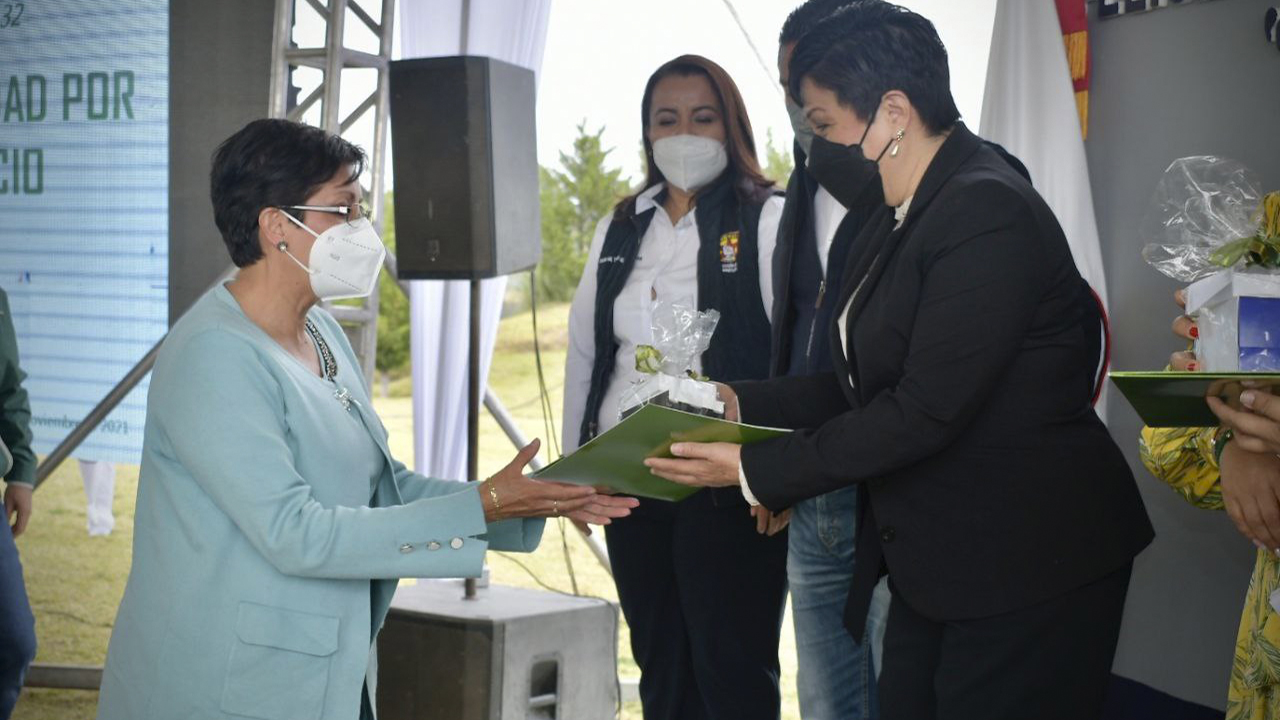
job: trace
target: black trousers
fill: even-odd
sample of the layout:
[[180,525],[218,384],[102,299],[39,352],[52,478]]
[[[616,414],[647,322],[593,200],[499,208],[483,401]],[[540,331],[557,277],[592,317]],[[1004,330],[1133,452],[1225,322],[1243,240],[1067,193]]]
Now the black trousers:
[[632,652],[641,670],[640,695],[647,720],[777,720],[780,710],[778,645],[786,595],[786,532],[770,537],[755,533],[755,523],[737,488],[702,491],[679,503],[644,499],[630,517],[615,521],[606,528],[606,538],[622,610],[630,627]]
[[1114,656],[1132,565],[1128,564],[1101,579],[1030,608],[988,618],[959,621],[934,621],[919,614],[894,591],[884,641],[883,669],[879,683],[881,720],[1094,720],[1100,716]]

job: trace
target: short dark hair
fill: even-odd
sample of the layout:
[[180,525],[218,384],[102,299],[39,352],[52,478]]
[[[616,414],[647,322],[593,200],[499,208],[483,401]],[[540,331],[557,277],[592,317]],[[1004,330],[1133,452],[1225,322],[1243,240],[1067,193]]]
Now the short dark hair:
[[885,93],[896,89],[906,94],[930,133],[936,134],[950,128],[960,117],[951,93],[947,53],[932,23],[925,18],[902,7],[880,0],[863,0],[839,10],[802,37],[792,56],[789,91],[798,102],[802,80],[807,77],[820,86],[833,90],[840,103],[852,108],[861,119],[868,120]]
[[822,21],[840,9],[859,0],[808,0],[792,11],[784,22],[779,37],[779,45],[786,45],[798,41],[816,27]]
[[363,150],[348,141],[317,128],[282,119],[261,119],[253,121],[219,145],[213,156],[210,184],[215,221],[235,265],[243,268],[257,262],[263,256],[258,237],[258,216],[264,208],[303,204],[307,198],[345,166],[352,166],[351,181],[363,172],[367,159]]

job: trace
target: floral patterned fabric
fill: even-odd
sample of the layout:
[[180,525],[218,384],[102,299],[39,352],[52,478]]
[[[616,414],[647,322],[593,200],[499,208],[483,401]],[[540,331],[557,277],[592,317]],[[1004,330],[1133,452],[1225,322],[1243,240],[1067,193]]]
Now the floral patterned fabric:
[[[1280,587],[1280,559],[1271,553],[1259,550],[1243,609],[1229,685],[1226,720],[1280,720],[1280,615],[1270,604],[1271,595]],[[1169,485],[1195,506],[1208,509],[1223,509],[1220,475],[1213,449],[1216,428],[1143,428],[1140,445],[1142,460],[1152,474]]]

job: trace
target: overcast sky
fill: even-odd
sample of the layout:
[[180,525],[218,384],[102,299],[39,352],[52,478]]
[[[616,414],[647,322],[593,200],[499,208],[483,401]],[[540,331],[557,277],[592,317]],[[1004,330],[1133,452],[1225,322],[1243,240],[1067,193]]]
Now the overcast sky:
[[[595,0],[552,0],[538,99],[537,124],[539,162],[556,168],[560,151],[570,151],[578,123],[585,120],[590,130],[605,126],[604,146],[615,148],[609,159],[635,180],[640,180],[640,101],[646,79],[660,64],[684,53],[702,54],[723,66],[739,86],[752,121],[763,163],[766,134],[771,130],[777,148],[790,149],[792,133],[776,76],[777,36],[787,15],[799,4],[799,0]],[[980,113],[996,0],[898,0],[934,22],[949,52],[953,89],[962,116],[976,129]],[[341,105],[344,116],[359,105],[374,89],[377,80],[373,70],[349,70],[344,73]],[[306,3],[299,3],[295,39],[303,46],[323,45],[323,25]],[[377,52],[376,39],[358,23],[348,23],[347,45],[369,52]],[[346,135],[359,144],[372,147],[373,114],[368,112]],[[293,76],[305,97],[322,79],[320,71],[302,67]],[[304,119],[314,125],[320,121],[319,103]],[[729,3],[737,12],[746,33],[735,23]],[[399,36],[397,32],[395,57],[399,57]]]
[[[618,0],[553,0],[539,92],[537,115],[540,163],[555,166],[559,152],[570,150],[577,124],[585,119],[589,129],[605,126],[604,145],[616,148],[610,159],[635,179],[639,179],[640,105],[645,80],[662,63],[683,53],[703,54],[724,67],[740,88],[756,133],[762,161],[766,133],[771,130],[777,147],[790,148],[792,134],[776,75],[777,36],[784,19],[799,3],[795,0],[730,0],[766,67],[762,67],[723,0],[650,0],[624,3]],[[975,130],[978,123],[996,0],[908,0],[901,2],[934,22],[949,52],[954,93],[961,112]]]

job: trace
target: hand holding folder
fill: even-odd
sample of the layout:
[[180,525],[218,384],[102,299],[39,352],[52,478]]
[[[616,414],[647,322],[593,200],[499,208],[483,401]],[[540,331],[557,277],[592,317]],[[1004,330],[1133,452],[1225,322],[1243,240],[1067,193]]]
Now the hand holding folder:
[[1220,425],[1220,421],[1211,409],[1205,398],[1216,397],[1223,401],[1228,407],[1238,411],[1242,408],[1240,396],[1243,391],[1252,388],[1280,395],[1280,374],[1244,372],[1224,373],[1154,371],[1150,372],[1111,372],[1110,377],[1137,412],[1145,424],[1151,427],[1207,427]]
[[663,500],[681,500],[696,492],[697,488],[683,486],[654,476],[644,464],[645,459],[653,457],[672,457],[670,449],[674,442],[724,442],[747,444],[784,435],[790,431],[741,424],[655,405],[646,405],[614,427],[585,444],[573,453],[558,460],[532,475],[537,479],[596,486],[619,493]]

